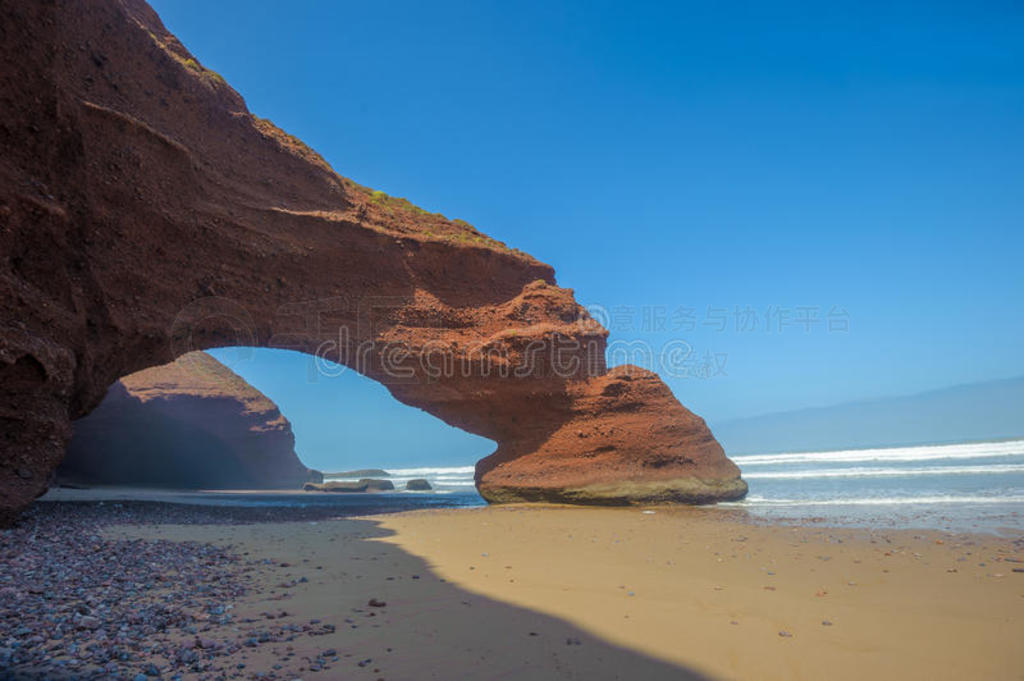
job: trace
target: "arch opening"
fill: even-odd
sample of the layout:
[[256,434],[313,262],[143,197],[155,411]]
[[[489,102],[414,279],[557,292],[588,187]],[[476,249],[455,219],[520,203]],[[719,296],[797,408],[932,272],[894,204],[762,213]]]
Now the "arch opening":
[[271,489],[299,491],[305,483],[383,476],[401,492],[410,479],[426,479],[433,493],[470,495],[460,503],[482,503],[471,482],[474,463],[494,451],[495,443],[448,426],[425,412],[399,403],[381,385],[339,365],[294,352],[262,348],[230,347],[184,356],[170,364],[133,374],[116,382],[95,411],[74,423],[74,434],[56,475],[60,486],[106,485],[184,489]]

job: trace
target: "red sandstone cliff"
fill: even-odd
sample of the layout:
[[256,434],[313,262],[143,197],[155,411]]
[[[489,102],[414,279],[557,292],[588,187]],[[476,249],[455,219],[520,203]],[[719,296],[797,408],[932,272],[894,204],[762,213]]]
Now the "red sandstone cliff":
[[0,522],[40,494],[64,454],[71,421],[90,412],[117,379],[193,350],[226,345],[281,346],[339,361],[385,384],[397,399],[499,443],[498,451],[477,466],[480,493],[494,501],[522,498],[594,502],[700,501],[741,496],[747,487],[701,420],[683,408],[654,374],[637,371],[631,383],[604,371],[605,331],[576,303],[572,291],[557,286],[552,268],[465,225],[341,178],[302,142],[249,113],[241,97],[189,53],[142,0],[13,0],[0,4],[0,399]]
[[114,384],[96,410],[74,423],[74,433],[58,472],[58,479],[95,484],[115,484],[194,488],[298,488],[307,481],[319,482],[323,477],[301,464],[294,450],[294,436],[289,422],[272,401],[211,356],[201,351],[187,354],[170,364],[145,370],[126,377]]

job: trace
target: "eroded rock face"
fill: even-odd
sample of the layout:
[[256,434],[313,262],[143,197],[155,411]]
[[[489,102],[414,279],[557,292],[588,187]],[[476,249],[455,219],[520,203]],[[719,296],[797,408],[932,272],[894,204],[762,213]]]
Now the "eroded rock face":
[[662,503],[667,502],[704,503],[744,496],[747,488],[702,419],[684,408],[655,374],[626,364],[612,369],[608,374],[569,385],[564,413],[537,412],[516,437],[502,441],[497,451],[477,464],[476,481],[481,495],[491,502],[536,501],[600,504]]
[[[117,379],[196,349],[233,345],[285,347],[337,361],[387,385],[396,398],[498,443],[498,451],[477,466],[479,489],[492,500],[531,498],[571,501],[705,500],[738,496],[746,488],[701,421],[681,407],[655,375],[642,375],[616,396],[604,364],[606,332],[575,302],[572,291],[557,287],[551,267],[495,241],[465,223],[432,214],[338,176],[313,150],[247,111],[243,99],[217,75],[203,68],[142,0],[10,1],[0,8],[0,355],[0,522],[41,494],[64,452],[72,420],[91,412]],[[602,496],[602,484],[627,479],[631,485]]]
[[74,422],[74,433],[58,472],[58,480],[78,483],[159,486],[187,489],[210,488],[258,489],[281,488],[299,489],[304,482],[321,482],[323,476],[301,464],[295,452],[292,426],[272,401],[211,356],[202,352],[188,353],[172,363],[133,374],[115,383],[99,406],[87,416]]

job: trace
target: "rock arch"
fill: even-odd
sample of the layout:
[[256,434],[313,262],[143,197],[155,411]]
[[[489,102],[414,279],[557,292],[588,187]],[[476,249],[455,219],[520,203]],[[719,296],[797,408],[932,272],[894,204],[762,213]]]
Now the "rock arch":
[[497,451],[477,464],[478,487],[490,501],[543,500],[618,503],[667,500],[702,501],[742,496],[747,487],[703,422],[680,405],[656,375],[633,367],[605,371],[605,330],[575,302],[572,291],[557,286],[552,268],[463,224],[343,179],[302,142],[249,112],[242,99],[220,76],[202,67],[142,0],[82,0],[44,3],[16,0],[0,8],[5,29],[0,35],[0,463],[1,510],[7,518],[44,490],[69,438],[71,420],[90,411],[117,378],[170,360],[188,350],[243,344],[292,348],[346,364],[385,384],[397,399],[499,443]]

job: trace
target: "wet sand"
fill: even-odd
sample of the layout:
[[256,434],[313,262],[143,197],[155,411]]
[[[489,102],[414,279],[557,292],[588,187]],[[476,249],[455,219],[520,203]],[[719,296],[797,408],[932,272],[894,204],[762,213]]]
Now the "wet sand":
[[[1024,571],[1024,537],[909,531],[875,531],[759,524],[716,510],[590,509],[528,506],[424,511],[341,519],[319,518],[317,509],[261,511],[157,504],[110,509],[91,545],[124,553],[127,541],[150,557],[164,550],[176,575],[189,575],[232,615],[228,621],[200,619],[166,632],[162,649],[185,655],[186,662],[154,657],[163,678],[179,678],[358,679],[1023,679],[1024,670]],[[120,664],[115,678],[133,679],[146,661],[144,643],[138,659]],[[198,556],[202,571],[181,568]],[[89,678],[86,659],[74,678]],[[188,540],[187,549],[168,549]]]

